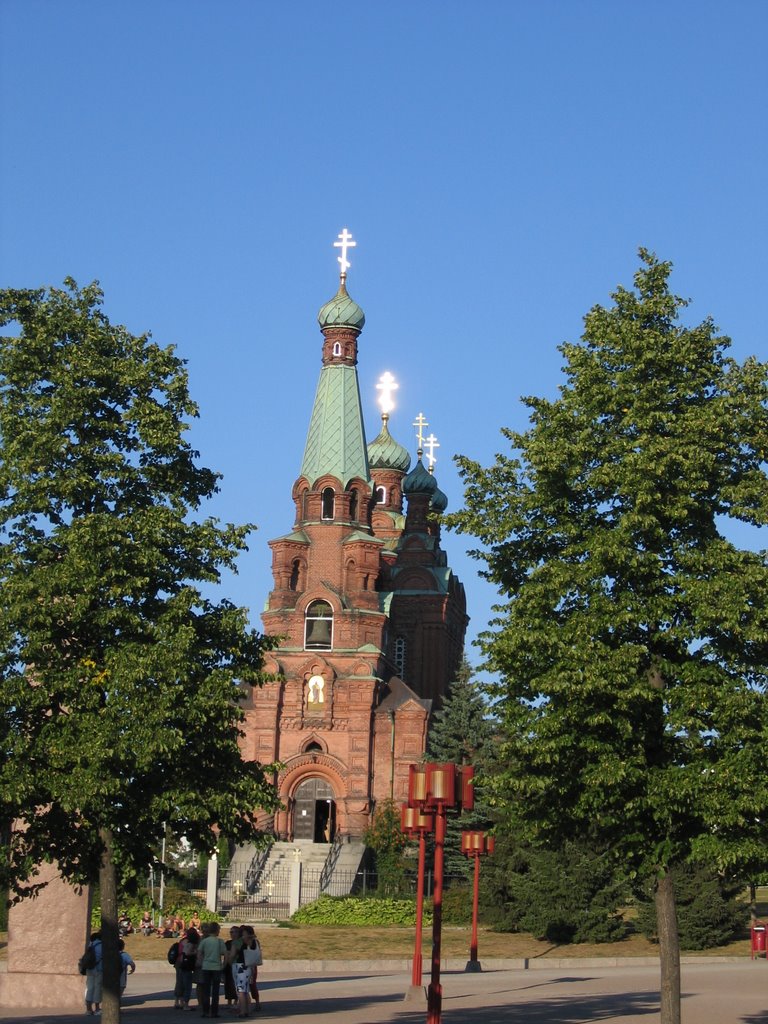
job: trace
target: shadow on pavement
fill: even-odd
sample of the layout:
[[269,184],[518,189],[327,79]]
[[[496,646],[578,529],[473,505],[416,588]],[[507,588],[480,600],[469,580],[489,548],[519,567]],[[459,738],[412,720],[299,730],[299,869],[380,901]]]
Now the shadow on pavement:
[[[649,1015],[659,1015],[659,998],[656,992],[625,995],[613,994],[572,999],[561,997],[538,1000],[512,1001],[481,1007],[452,1007],[450,998],[443,998],[441,1015],[446,1024],[527,1024],[586,1024],[626,1017],[640,1019]],[[398,1024],[424,1024],[424,1011],[404,1014],[397,1018]]]

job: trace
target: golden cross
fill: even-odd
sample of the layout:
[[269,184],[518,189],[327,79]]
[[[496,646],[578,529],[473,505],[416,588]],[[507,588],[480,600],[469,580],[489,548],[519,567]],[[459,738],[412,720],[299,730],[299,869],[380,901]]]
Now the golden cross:
[[424,438],[423,430],[429,425],[424,416],[420,411],[412,425],[417,428],[416,436],[417,438],[419,450],[422,450],[423,446]]
[[356,242],[352,240],[352,236],[345,227],[338,237],[340,240],[333,243],[334,247],[339,247],[341,250],[341,255],[337,258],[341,268],[341,276],[346,278],[346,271],[351,265],[347,259],[347,251],[349,248],[356,247]]
[[381,392],[379,396],[378,403],[383,414],[389,414],[394,407],[394,402],[392,397],[393,393],[399,386],[394,377],[388,370],[379,379],[376,388]]
[[428,467],[431,472],[436,461],[437,461],[434,452],[434,448],[441,446],[432,432],[426,439],[425,445],[428,462]]

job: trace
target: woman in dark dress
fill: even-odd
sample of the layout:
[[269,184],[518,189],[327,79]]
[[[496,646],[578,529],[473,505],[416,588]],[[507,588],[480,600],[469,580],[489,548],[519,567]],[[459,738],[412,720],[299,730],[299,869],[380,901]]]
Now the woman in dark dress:
[[[232,1006],[236,1004],[238,1000],[234,980],[230,966],[235,958],[240,945],[241,929],[236,926],[230,927],[230,937],[225,943],[227,950],[227,957],[226,959],[227,967],[224,972],[224,992],[226,1001],[228,1006]],[[233,953],[233,945],[236,947]]]

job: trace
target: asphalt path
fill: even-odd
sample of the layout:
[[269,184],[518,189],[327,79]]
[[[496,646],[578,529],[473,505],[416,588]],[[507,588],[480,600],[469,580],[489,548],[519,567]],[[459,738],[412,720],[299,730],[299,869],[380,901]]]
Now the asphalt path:
[[[626,964],[600,967],[553,967],[484,969],[481,974],[449,969],[442,974],[442,1024],[656,1024],[659,1020],[659,966],[637,966]],[[410,974],[401,970],[360,972],[350,963],[335,966],[321,974],[264,970],[260,979],[262,1010],[250,1018],[255,1021],[320,1022],[339,1024],[419,1024],[426,1021],[426,1001],[423,991],[404,998],[410,987]],[[764,960],[731,962],[705,962],[682,966],[682,1017],[684,1024],[768,1024],[768,966]],[[173,1010],[172,975],[142,970],[140,966],[129,979],[122,1016],[123,1024],[179,1024],[200,1020],[200,1012]],[[97,1024],[99,1018],[78,1014],[32,1010],[28,1013],[0,1009],[0,1020],[47,1024]],[[225,1003],[220,1006],[220,1021],[237,1020]]]

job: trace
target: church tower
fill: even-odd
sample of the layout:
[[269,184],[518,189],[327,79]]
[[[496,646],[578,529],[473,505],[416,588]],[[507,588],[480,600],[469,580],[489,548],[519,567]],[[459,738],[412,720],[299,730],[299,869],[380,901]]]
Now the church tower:
[[254,691],[245,706],[244,755],[264,763],[281,762],[277,788],[285,808],[263,826],[283,839],[324,843],[338,836],[360,838],[368,826],[377,801],[406,798],[408,765],[424,753],[430,714],[458,672],[467,620],[463,587],[448,566],[433,513],[444,511],[447,500],[423,462],[421,427],[417,463],[411,470],[409,453],[391,437],[388,424],[394,380],[386,373],[379,384],[383,411],[381,432],[367,445],[357,375],[358,343],[366,317],[347,292],[348,250],[356,244],[345,228],[335,245],[341,249],[339,291],[317,314],[322,336],[322,364],[299,474],[293,486],[294,522],[290,533],[271,541],[273,586],[262,615],[265,633],[282,637],[280,647],[266,656],[265,669],[274,679]]

